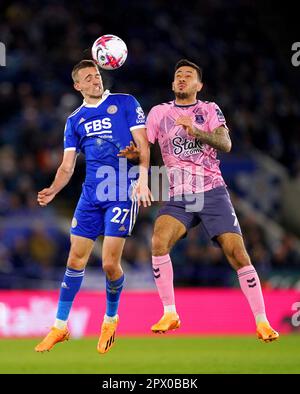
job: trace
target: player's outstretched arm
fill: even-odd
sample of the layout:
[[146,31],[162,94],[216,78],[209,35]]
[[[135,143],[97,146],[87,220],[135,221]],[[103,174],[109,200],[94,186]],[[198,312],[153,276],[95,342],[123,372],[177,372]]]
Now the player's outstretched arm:
[[201,142],[209,145],[216,149],[227,153],[230,152],[232,145],[228,130],[226,127],[222,126],[218,127],[211,132],[208,132],[200,130],[194,126],[193,126],[191,117],[185,116],[180,116],[176,121],[176,125],[182,125],[189,135],[194,137],[200,140]]
[[139,178],[138,183],[133,193],[137,196],[139,205],[139,207],[142,201],[144,207],[150,206],[152,200],[153,202],[153,197],[148,187],[148,173],[150,158],[150,152],[149,143],[147,137],[146,130],[144,127],[143,129],[134,130],[132,133],[134,140],[140,153],[139,154],[140,159],[139,166]]
[[53,200],[57,193],[65,187],[71,178],[73,174],[75,166],[77,155],[76,151],[65,151],[62,162],[58,169],[54,180],[51,186],[42,190],[38,193],[37,200],[39,204],[43,207],[45,206]]

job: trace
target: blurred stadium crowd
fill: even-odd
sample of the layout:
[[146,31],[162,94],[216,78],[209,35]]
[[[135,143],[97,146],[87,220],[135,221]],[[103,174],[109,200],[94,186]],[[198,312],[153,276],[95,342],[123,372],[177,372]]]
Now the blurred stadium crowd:
[[[36,204],[36,192],[51,183],[62,156],[63,131],[66,118],[81,102],[81,98],[73,89],[70,75],[73,65],[83,58],[90,57],[89,47],[100,34],[113,33],[126,40],[129,50],[128,60],[120,70],[104,74],[105,86],[115,91],[133,94],[140,102],[147,113],[153,105],[172,99],[171,84],[174,64],[181,58],[186,57],[200,64],[204,70],[204,88],[200,98],[217,102],[222,109],[232,132],[233,153],[240,157],[253,149],[258,149],[282,163],[293,177],[300,177],[300,138],[297,129],[300,113],[300,100],[292,92],[293,80],[280,61],[279,51],[268,39],[258,12],[249,1],[214,2],[191,1],[185,8],[181,2],[172,1],[172,7],[165,1],[110,1],[110,5],[92,0],[69,3],[67,8],[61,1],[29,1],[0,3],[0,41],[7,45],[7,66],[0,69],[0,288],[39,287],[37,279],[59,281],[66,262],[69,241],[67,232],[57,225],[63,217],[71,218],[84,176],[84,162],[80,158],[71,183],[58,197],[53,206],[42,209]],[[175,281],[177,285],[233,286],[233,273],[220,250],[211,246],[200,234],[198,229],[194,229],[185,240],[181,241],[174,249]],[[270,243],[264,229],[251,217],[238,212],[248,251],[267,286],[270,271],[300,268],[300,257],[295,244],[295,237],[287,232],[278,244]],[[157,206],[140,213],[133,237],[127,240],[123,259],[135,270],[150,268],[151,255],[150,248],[152,228]],[[160,163],[159,151],[156,147],[152,152],[152,163]],[[90,265],[100,266],[100,259],[92,256]]]

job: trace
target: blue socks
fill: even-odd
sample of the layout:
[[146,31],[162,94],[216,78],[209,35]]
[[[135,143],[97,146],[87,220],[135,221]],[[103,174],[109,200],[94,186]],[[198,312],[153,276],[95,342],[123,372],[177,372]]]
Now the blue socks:
[[76,270],[71,268],[67,268],[61,286],[60,294],[56,319],[67,321],[72,305],[74,299],[76,295],[80,288],[83,278],[84,274],[84,270]]
[[120,296],[123,287],[124,281],[124,274],[122,274],[122,276],[118,279],[114,281],[110,281],[107,277],[106,280],[106,316],[111,317],[115,316],[117,313],[119,304]]
[[[71,268],[67,268],[61,285],[60,295],[58,304],[58,308],[56,316],[56,324],[57,328],[63,328],[66,323],[65,323],[68,319],[69,315],[74,299],[80,288],[84,275],[84,270],[76,270]],[[114,281],[110,281],[107,277],[106,280],[106,314],[107,318],[114,317],[117,313],[119,305],[120,295],[122,291],[124,282],[124,273],[120,278]]]

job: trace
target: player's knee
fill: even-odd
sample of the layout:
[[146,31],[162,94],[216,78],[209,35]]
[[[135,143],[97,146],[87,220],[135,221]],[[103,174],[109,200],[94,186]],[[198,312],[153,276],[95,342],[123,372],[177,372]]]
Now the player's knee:
[[81,270],[85,268],[87,261],[88,258],[86,254],[84,253],[79,253],[79,252],[75,250],[71,250],[69,256],[67,264],[68,267],[71,268],[78,270]]
[[113,277],[117,269],[117,264],[114,263],[116,262],[110,261],[105,261],[105,259],[102,263],[103,270],[108,277]]
[[169,253],[170,251],[170,247],[167,241],[161,235],[155,234],[154,234],[152,238],[152,255],[157,256],[162,256]]
[[235,248],[234,246],[230,252],[232,265],[237,270],[246,266],[251,265],[251,262],[248,254],[244,247],[236,246]]

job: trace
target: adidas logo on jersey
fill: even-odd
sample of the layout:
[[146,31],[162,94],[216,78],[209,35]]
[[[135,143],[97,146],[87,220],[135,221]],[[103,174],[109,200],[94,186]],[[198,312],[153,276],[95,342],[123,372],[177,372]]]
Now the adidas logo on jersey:
[[81,117],[83,118],[80,119],[78,124],[80,124],[85,121],[85,118]]

